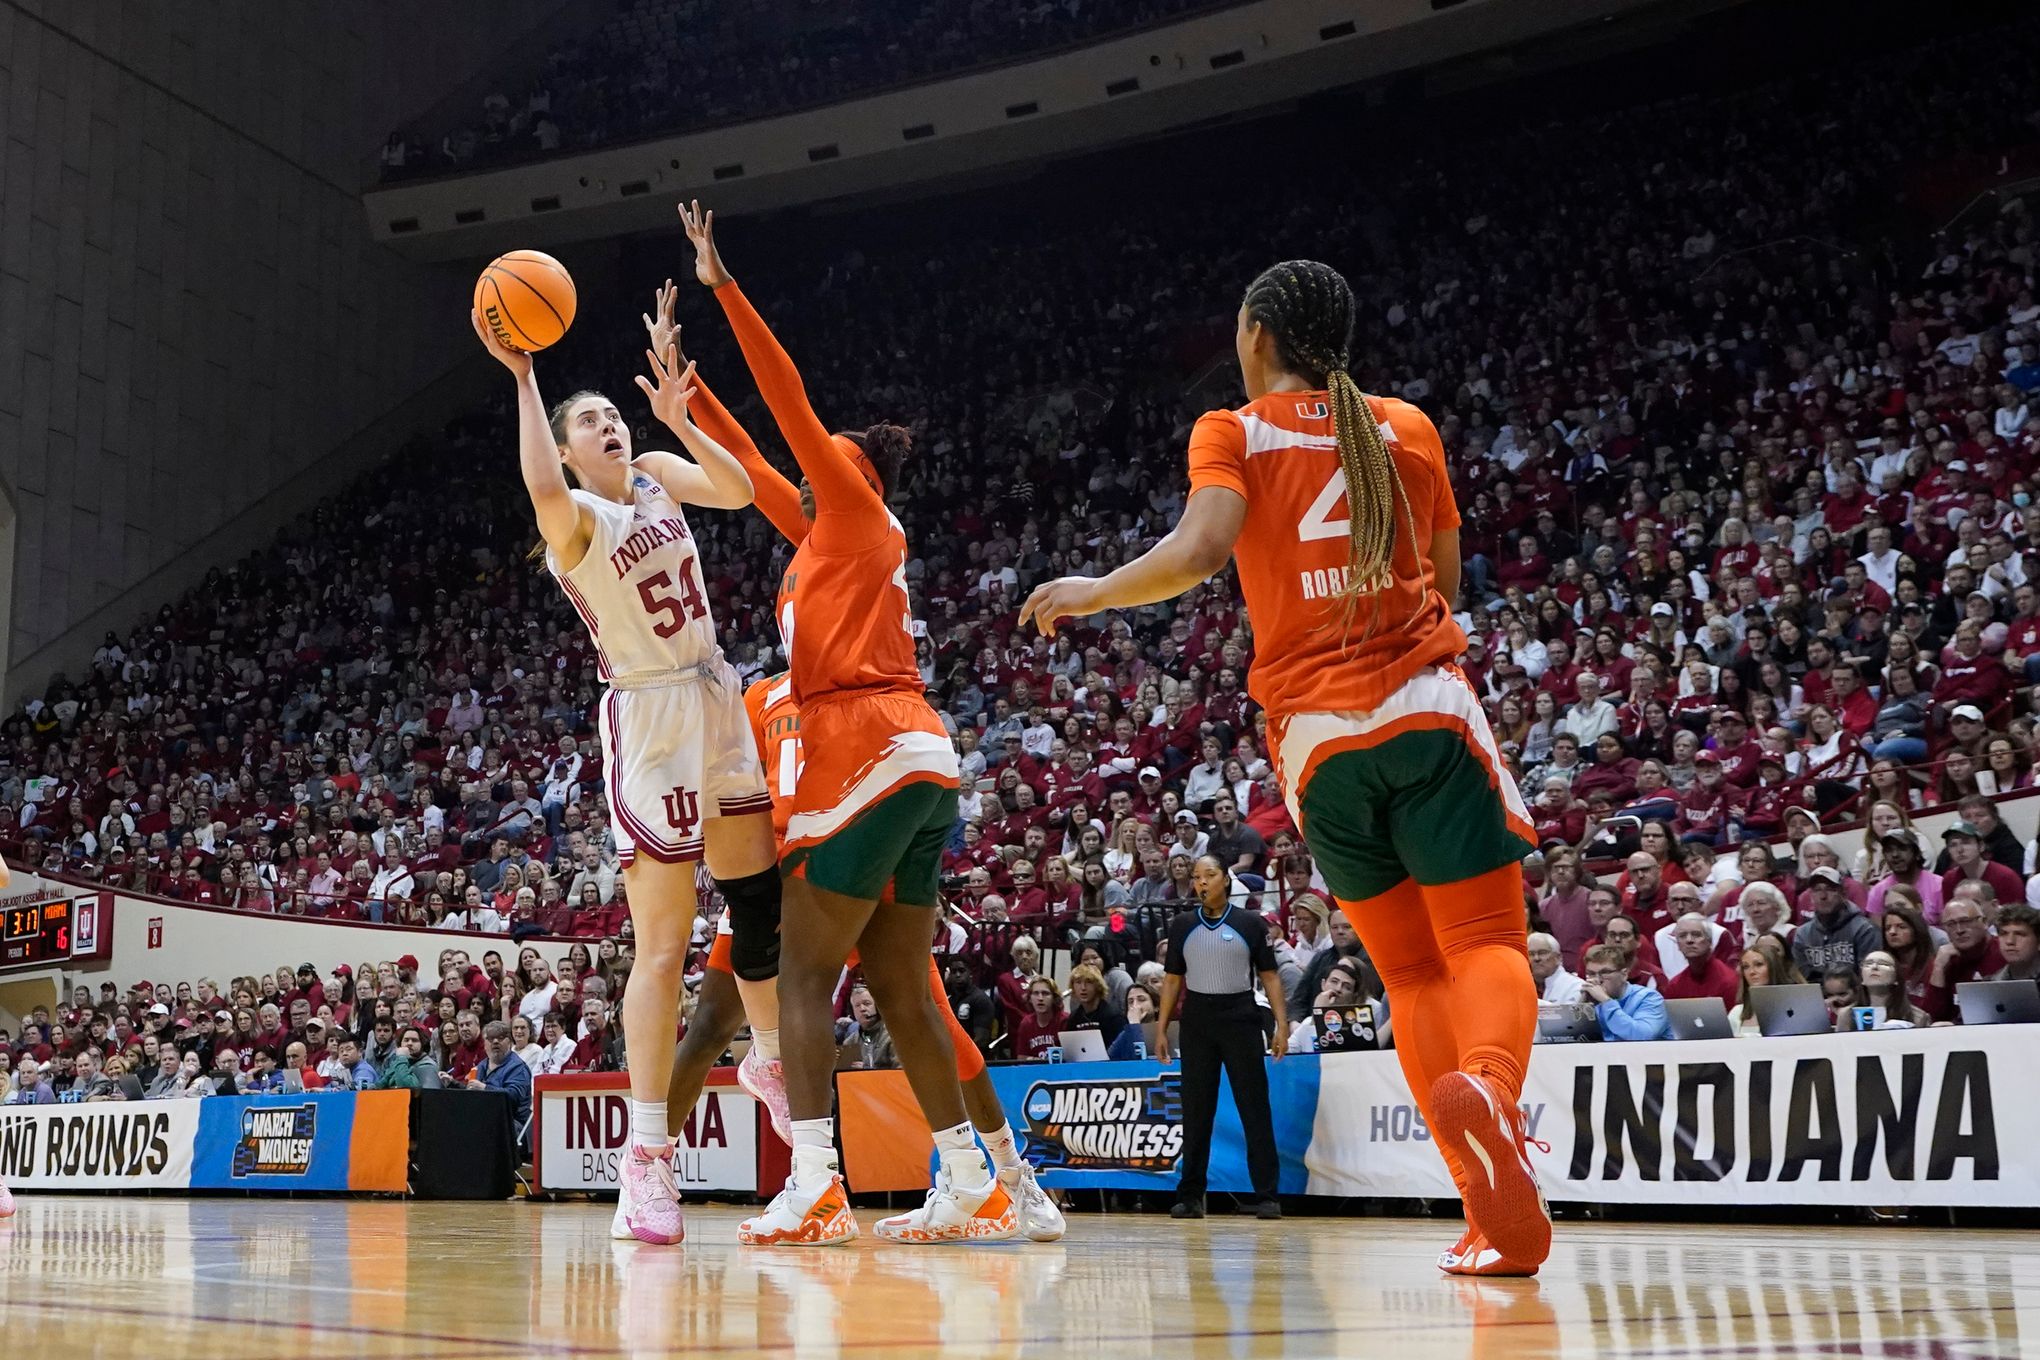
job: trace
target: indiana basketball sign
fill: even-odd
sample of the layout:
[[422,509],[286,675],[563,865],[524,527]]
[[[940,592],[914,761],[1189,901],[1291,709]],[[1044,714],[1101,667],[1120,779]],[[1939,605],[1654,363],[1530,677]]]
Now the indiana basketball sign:
[[[614,1191],[620,1183],[620,1158],[629,1144],[628,1078],[622,1074],[540,1077],[536,1084],[534,1147],[538,1183],[546,1190]],[[682,1191],[754,1191],[758,1189],[759,1113],[755,1100],[734,1085],[711,1084],[703,1093],[678,1136],[673,1162],[676,1181]]]

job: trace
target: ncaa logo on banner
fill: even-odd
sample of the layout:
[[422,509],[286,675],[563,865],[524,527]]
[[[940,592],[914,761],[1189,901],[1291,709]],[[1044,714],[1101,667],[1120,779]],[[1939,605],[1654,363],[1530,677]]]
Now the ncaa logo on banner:
[[1180,1073],[1163,1072],[1151,1077],[1087,1080],[1038,1081],[1029,1088],[1021,1105],[1028,1123],[1026,1157],[1041,1169],[1171,1171],[1180,1156],[1182,1144]]
[[309,1102],[303,1105],[250,1107],[242,1112],[240,1132],[232,1153],[230,1174],[235,1180],[253,1175],[304,1175],[310,1167],[316,1132],[317,1106]]

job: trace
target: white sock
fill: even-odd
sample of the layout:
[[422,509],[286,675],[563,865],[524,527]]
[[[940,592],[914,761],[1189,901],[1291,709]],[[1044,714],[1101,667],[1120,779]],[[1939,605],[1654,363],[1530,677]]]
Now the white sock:
[[836,1174],[838,1167],[834,1142],[834,1120],[830,1118],[793,1120],[792,1178],[795,1183],[807,1185]]
[[761,1029],[752,1027],[752,1048],[760,1054],[762,1060],[770,1062],[780,1060],[779,1033],[777,1029]]
[[667,1109],[667,1101],[646,1102],[632,1099],[630,1103],[632,1143],[634,1147],[662,1149],[669,1141]]
[[961,1187],[974,1188],[982,1186],[991,1178],[989,1165],[977,1145],[973,1127],[966,1122],[950,1128],[934,1131],[933,1138],[942,1164],[950,1173],[952,1180]]
[[1008,1123],[1002,1122],[996,1131],[988,1132],[980,1131],[979,1136],[995,1167],[1001,1171],[1019,1168],[1022,1164],[1015,1137]]

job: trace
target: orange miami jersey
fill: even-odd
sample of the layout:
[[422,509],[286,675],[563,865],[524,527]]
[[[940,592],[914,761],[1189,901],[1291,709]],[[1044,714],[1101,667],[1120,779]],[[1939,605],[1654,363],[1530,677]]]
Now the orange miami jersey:
[[1275,718],[1303,712],[1374,710],[1425,667],[1448,662],[1462,651],[1466,639],[1436,587],[1436,569],[1430,558],[1431,538],[1460,524],[1439,438],[1428,416],[1402,400],[1365,397],[1401,479],[1408,511],[1397,505],[1392,582],[1350,604],[1344,597],[1351,549],[1346,487],[1326,391],[1273,393],[1239,409],[1211,411],[1198,419],[1189,444],[1191,493],[1212,486],[1234,491],[1247,501],[1247,516],[1233,553],[1256,643],[1249,692]]
[[783,846],[801,765],[800,712],[792,693],[791,675],[784,672],[753,681],[745,691],[744,702],[771,796],[771,816],[776,842]]
[[[782,673],[752,681],[743,697],[772,798],[772,818],[776,837],[782,846],[802,763],[799,704],[793,697],[790,674]],[[930,955],[930,990],[945,1018],[956,1056],[959,1079],[969,1080],[984,1069],[983,1056],[955,1016],[942,981],[939,965]],[[726,940],[719,938],[711,965],[729,971]],[[851,969],[859,966],[859,956],[853,950],[846,962]]]
[[959,782],[958,760],[946,731],[925,698],[915,653],[913,621],[905,576],[907,545],[898,523],[889,515],[871,545],[853,551],[822,553],[813,534],[801,543],[781,584],[777,616],[789,660],[790,687],[809,735],[782,840],[786,850],[799,854],[846,831],[865,811],[911,785],[924,783],[955,791]]

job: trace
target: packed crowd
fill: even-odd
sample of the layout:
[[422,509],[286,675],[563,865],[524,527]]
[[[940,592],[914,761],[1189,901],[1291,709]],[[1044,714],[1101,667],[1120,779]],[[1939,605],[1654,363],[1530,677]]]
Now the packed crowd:
[[[1284,928],[1304,1009],[1331,983],[1364,996],[1372,986],[1290,827],[1244,680],[1254,645],[1230,578],[1218,577],[1175,607],[1089,621],[1050,642],[1015,630],[1017,603],[1045,575],[1107,570],[1167,529],[1182,504],[1181,445],[1197,409],[1227,400],[1222,378],[1184,385],[1224,345],[1233,281],[1284,253],[1341,263],[1367,306],[1355,372],[1435,415],[1465,514],[1467,675],[1488,704],[1546,851],[1613,865],[1649,848],[1668,869],[1684,855],[2008,793],[2032,783],[2033,710],[2040,695],[2040,413],[2032,218],[2020,200],[1932,240],[1903,235],[1884,207],[1912,172],[2035,140],[2036,26],[2029,20],[1749,88],[1464,138],[1411,125],[1401,157],[1270,189],[1253,226],[1194,208],[1188,164],[1288,134],[1322,143],[1310,118],[1146,150],[1092,202],[1080,183],[1025,223],[971,201],[813,224],[737,225],[724,249],[773,263],[745,274],[832,422],[905,422],[918,441],[899,513],[919,554],[907,568],[926,627],[923,672],[973,777],[947,869],[957,983],[1012,1043],[1042,1000],[1029,955],[1096,949],[1081,1006],[1124,1008],[1207,852]],[[403,477],[372,476],[98,654],[86,676],[58,681],[0,728],[0,843],[48,871],[237,908],[601,939],[626,918],[588,718],[598,686],[588,640],[559,591],[521,560],[531,535],[510,459],[508,411],[481,410],[407,453]],[[770,605],[784,550],[756,515],[698,516],[707,586],[734,662],[749,677],[777,667]],[[642,351],[637,299],[584,299],[581,327],[538,366],[549,393],[625,379]],[[769,449],[771,429],[718,325],[695,324],[685,346]],[[1995,877],[1987,923],[2027,896],[2024,857]],[[1842,895],[1860,897],[1891,871],[1841,856]],[[670,273],[677,251],[632,246],[634,274]],[[1928,944],[1959,884],[1933,905],[1919,879]],[[1575,971],[1581,939],[1547,914]],[[1702,876],[1725,927],[1741,911]]]
[[876,6],[818,0],[796,7],[759,0],[635,0],[583,34],[551,46],[542,69],[528,80],[490,91],[475,116],[431,138],[410,130],[393,131],[381,154],[384,180],[494,166],[575,150],[712,127],[821,105],[1073,46],[1239,0],[1036,0],[1032,3],[943,0]]

